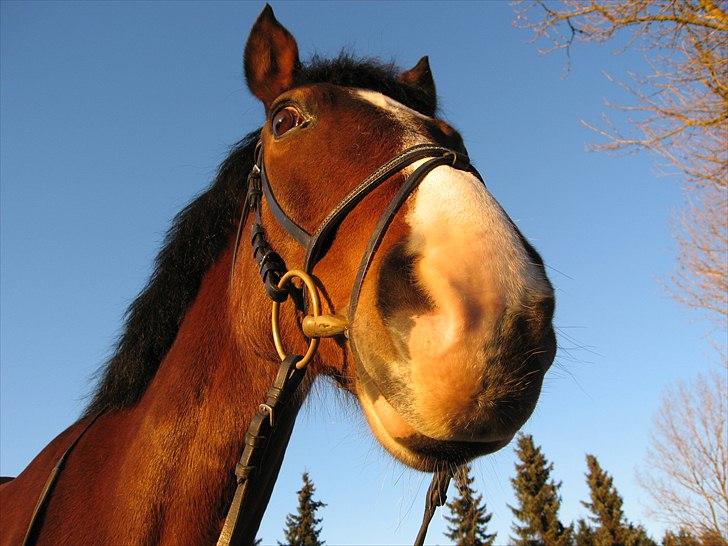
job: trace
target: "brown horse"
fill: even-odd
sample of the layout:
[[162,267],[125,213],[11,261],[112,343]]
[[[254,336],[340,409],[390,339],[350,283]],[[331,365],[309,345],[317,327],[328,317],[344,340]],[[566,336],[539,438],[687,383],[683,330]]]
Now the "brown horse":
[[[62,453],[78,439],[53,487],[34,538],[36,544],[214,544],[235,488],[234,466],[244,444],[243,434],[274,380],[280,360],[270,334],[270,302],[259,278],[259,265],[248,256],[245,234],[236,258],[236,228],[242,217],[248,231],[254,215],[240,215],[247,194],[246,180],[255,163],[260,142],[262,165],[281,210],[304,232],[313,233],[354,188],[392,158],[419,144],[432,144],[452,150],[453,159],[466,154],[460,134],[437,116],[435,87],[426,57],[409,71],[345,56],[301,64],[295,40],[267,7],[255,22],[244,53],[247,86],[265,107],[265,124],[234,147],[211,187],[178,215],[158,258],[152,279],[128,311],[125,329],[85,415],[52,441],[17,478],[0,486],[2,545],[21,544],[43,486]],[[298,393],[300,403],[315,376],[326,373],[357,398],[375,436],[394,457],[413,468],[431,471],[503,448],[532,412],[556,350],[551,322],[555,300],[541,260],[473,171],[441,164],[427,172],[393,216],[362,280],[358,301],[346,334],[322,339]],[[327,313],[347,314],[362,254],[387,205],[423,158],[391,174],[353,207],[326,239],[313,271]],[[305,250],[273,213],[269,200],[264,198],[260,216],[268,242],[291,268],[303,265]],[[288,303],[281,308],[281,341],[288,351],[305,353],[308,342],[301,329],[301,315]],[[264,509],[271,484],[260,495]]]

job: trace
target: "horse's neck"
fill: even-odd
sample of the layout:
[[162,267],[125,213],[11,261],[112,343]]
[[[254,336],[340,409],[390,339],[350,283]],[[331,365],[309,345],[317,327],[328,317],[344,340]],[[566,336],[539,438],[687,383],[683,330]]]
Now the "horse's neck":
[[[278,370],[271,360],[275,358],[267,332],[260,332],[260,324],[267,324],[268,308],[263,301],[263,288],[253,281],[236,283],[230,298],[229,257],[219,261],[206,275],[196,299],[184,319],[176,339],[144,396],[132,413],[138,428],[124,459],[122,473],[134,478],[124,484],[123,496],[133,502],[135,529],[130,529],[130,539],[153,536],[163,544],[208,542],[217,529],[234,488],[233,469],[242,449],[245,430]],[[250,328],[250,333],[238,329]],[[261,302],[258,308],[252,303]]]

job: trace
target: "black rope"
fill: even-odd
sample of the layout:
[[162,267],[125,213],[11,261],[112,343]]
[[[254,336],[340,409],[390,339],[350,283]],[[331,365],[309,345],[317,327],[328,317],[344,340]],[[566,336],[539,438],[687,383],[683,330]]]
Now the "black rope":
[[438,506],[442,506],[446,502],[447,494],[447,490],[453,473],[449,469],[436,471],[434,474],[426,496],[425,510],[423,515],[423,519],[417,536],[413,546],[423,546],[427,533],[429,525]]

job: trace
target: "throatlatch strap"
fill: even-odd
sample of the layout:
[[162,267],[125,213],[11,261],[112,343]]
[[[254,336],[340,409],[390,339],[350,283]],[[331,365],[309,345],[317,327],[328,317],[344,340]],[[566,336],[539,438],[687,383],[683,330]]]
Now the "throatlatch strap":
[[[255,504],[265,496],[258,483],[261,476],[267,468],[275,468],[276,475],[282,461],[282,457],[288,442],[299,407],[294,395],[296,390],[305,374],[305,368],[299,370],[294,364],[303,357],[299,355],[291,355],[282,361],[276,379],[268,391],[265,403],[260,405],[258,411],[251,421],[245,436],[245,443],[242,455],[235,469],[237,487],[216,546],[247,546],[253,543],[260,523],[251,504]],[[245,518],[242,513],[244,505],[246,509]],[[268,500],[263,499],[263,509]]]

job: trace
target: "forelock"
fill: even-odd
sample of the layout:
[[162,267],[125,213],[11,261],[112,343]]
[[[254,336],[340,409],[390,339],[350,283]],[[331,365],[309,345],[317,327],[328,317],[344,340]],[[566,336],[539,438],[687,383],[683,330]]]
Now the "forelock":
[[331,59],[325,59],[315,55],[310,61],[303,66],[296,79],[296,85],[323,83],[370,90],[379,92],[429,117],[434,117],[437,110],[437,103],[436,98],[421,88],[397,80],[402,70],[393,63],[384,63],[376,59],[356,58],[347,53],[341,53],[338,57]]

